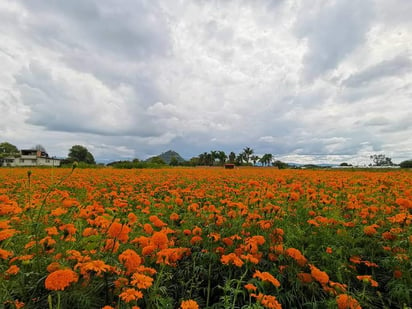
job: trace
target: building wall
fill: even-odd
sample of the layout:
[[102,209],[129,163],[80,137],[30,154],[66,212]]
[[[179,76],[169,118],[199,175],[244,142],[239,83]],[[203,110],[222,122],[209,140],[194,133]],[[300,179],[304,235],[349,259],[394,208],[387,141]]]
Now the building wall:
[[56,159],[40,157],[32,156],[29,155],[27,156],[22,155],[21,157],[13,158],[4,158],[4,161],[2,166],[10,166],[14,167],[19,166],[23,167],[28,166],[60,166],[60,160]]

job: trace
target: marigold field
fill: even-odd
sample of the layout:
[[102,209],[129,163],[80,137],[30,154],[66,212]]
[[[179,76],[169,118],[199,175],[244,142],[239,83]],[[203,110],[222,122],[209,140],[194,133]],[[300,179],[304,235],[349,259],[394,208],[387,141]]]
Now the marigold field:
[[177,168],[150,170],[82,169],[45,169],[1,168],[0,173],[0,307],[9,308],[304,308],[408,308],[412,303],[412,227],[412,175],[411,171],[301,170],[279,170],[271,168],[243,168],[232,170],[220,168]]

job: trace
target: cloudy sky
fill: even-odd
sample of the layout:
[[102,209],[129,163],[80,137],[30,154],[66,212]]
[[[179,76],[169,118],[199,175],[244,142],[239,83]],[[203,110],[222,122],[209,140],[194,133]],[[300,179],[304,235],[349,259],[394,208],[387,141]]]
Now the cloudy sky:
[[383,153],[398,162],[412,157],[412,1],[402,0],[232,0],[158,0],[113,0],[29,1],[1,0],[0,5],[0,142],[7,141],[21,148],[29,148],[37,144],[43,145],[51,155],[65,157],[73,144],[85,145],[100,163],[120,159],[144,158],[172,149],[189,158],[205,151],[218,150],[240,152],[245,147],[252,147],[256,154],[271,153],[277,158],[289,162],[331,162],[370,163],[369,154]]

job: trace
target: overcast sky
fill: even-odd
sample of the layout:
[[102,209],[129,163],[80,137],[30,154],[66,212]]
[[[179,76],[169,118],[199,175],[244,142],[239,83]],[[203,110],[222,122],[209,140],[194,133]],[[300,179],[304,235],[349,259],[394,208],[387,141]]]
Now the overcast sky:
[[52,156],[66,157],[71,145],[80,144],[86,146],[99,162],[123,159],[144,158],[172,149],[187,159],[205,151],[218,150],[240,152],[245,147],[252,147],[256,154],[272,153],[275,158],[290,162],[370,163],[369,154],[384,153],[396,163],[412,157],[412,1],[406,0],[237,0],[179,0],[168,1],[110,0],[30,1],[0,0],[0,142],[7,141],[21,148],[28,148],[41,143]]

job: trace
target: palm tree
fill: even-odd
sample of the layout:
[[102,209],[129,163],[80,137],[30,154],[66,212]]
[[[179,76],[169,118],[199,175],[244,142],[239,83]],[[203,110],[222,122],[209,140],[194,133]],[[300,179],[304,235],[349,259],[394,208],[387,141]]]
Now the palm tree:
[[253,155],[249,158],[252,160],[254,166],[255,166],[257,161],[260,159],[259,156],[255,155]]
[[218,151],[212,151],[210,152],[211,158],[211,164],[209,165],[214,165],[216,157],[217,159],[218,157]]
[[234,164],[236,159],[236,155],[233,151],[231,152],[230,153],[228,159],[229,157],[229,163]]
[[219,160],[220,165],[224,166],[223,165],[225,164],[227,157],[226,153],[223,151],[217,151],[217,154],[216,155]]
[[245,147],[243,150],[245,160],[247,164],[249,163],[250,157],[254,152],[254,150],[249,147]]
[[260,160],[258,161],[264,165],[269,166],[273,158],[273,156],[274,155],[266,153],[268,154],[264,154]]

